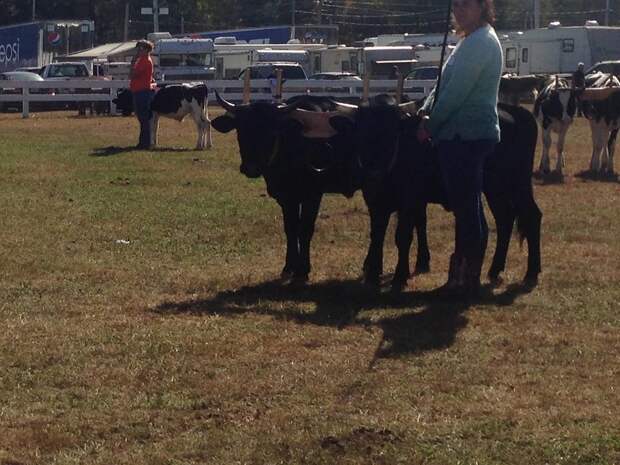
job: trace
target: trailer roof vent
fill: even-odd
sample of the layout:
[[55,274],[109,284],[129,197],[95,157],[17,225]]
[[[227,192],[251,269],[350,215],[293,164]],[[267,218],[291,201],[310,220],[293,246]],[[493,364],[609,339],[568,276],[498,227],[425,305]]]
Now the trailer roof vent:
[[551,29],[557,28],[561,26],[561,23],[558,21],[553,21],[549,23],[548,28]]
[[585,22],[585,26],[599,26],[599,24],[597,20],[588,20]]

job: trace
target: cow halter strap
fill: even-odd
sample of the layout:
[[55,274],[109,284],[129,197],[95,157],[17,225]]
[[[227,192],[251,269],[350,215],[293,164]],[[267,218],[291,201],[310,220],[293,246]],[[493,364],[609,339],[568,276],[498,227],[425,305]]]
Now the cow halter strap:
[[400,147],[400,135],[396,137],[396,142],[393,155],[389,165],[388,168],[387,173],[391,173],[396,163],[398,154]]

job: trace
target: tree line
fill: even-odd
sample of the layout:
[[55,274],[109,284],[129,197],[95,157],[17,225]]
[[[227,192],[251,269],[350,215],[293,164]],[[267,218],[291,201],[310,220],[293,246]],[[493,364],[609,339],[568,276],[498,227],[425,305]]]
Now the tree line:
[[[339,26],[341,43],[348,43],[382,33],[401,33],[438,32],[444,29],[447,0],[199,0],[159,0],[160,7],[168,7],[170,14],[160,16],[160,29],[176,33],[289,24],[294,20],[298,24],[334,24]],[[125,12],[128,7],[129,17],[129,39],[141,38],[153,29],[152,16],[141,15],[141,7],[152,7],[152,0],[0,0],[0,25],[28,22],[32,19],[32,1],[36,2],[36,19],[91,19],[95,21],[97,43],[122,41],[125,28]],[[590,18],[604,25],[606,0],[541,0],[541,26],[558,19],[563,25],[580,25]],[[515,30],[533,27],[533,0],[496,0],[497,18],[497,28],[501,30]],[[617,25],[619,17],[613,7],[618,0],[611,0],[610,25]]]

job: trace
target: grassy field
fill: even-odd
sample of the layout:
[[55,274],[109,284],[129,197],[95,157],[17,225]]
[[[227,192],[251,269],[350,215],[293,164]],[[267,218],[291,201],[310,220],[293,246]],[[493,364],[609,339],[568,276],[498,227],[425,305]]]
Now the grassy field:
[[[482,302],[468,308],[440,300],[428,291],[444,283],[452,240],[451,216],[437,206],[429,209],[432,273],[414,279],[402,297],[370,294],[358,279],[368,240],[368,218],[359,193],[351,200],[336,196],[325,197],[313,245],[311,282],[304,290],[281,287],[277,281],[285,254],[279,207],[266,196],[263,180],[250,181],[240,174],[235,136],[215,134],[213,151],[195,152],[193,124],[162,121],[161,145],[168,148],[146,153],[122,148],[136,144],[137,124],[133,118],[80,118],[67,114],[42,114],[25,121],[17,115],[0,115],[0,465],[68,464],[270,464],[529,464],[620,465],[620,183],[585,180],[573,175],[589,166],[589,129],[579,119],[569,134],[565,183],[536,184],[536,196],[543,213],[543,273],[539,287],[527,294],[516,285],[525,273],[526,250],[512,243],[504,285]],[[393,226],[386,247],[387,271],[394,269]]]

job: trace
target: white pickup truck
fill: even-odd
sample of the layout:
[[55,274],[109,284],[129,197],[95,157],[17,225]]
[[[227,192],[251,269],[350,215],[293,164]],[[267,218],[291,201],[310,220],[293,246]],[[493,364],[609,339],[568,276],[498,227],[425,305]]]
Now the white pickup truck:
[[55,80],[88,79],[92,77],[89,67],[84,62],[61,62],[57,63],[52,63],[44,66],[39,73],[45,80]]

